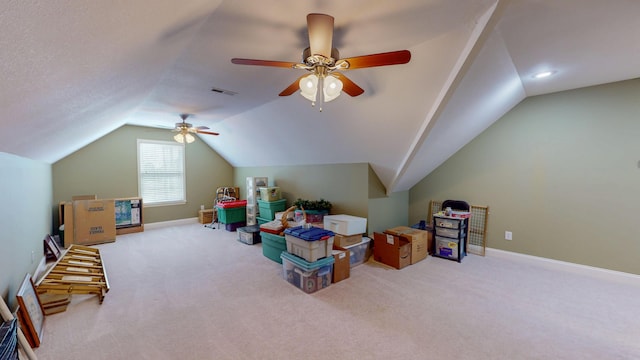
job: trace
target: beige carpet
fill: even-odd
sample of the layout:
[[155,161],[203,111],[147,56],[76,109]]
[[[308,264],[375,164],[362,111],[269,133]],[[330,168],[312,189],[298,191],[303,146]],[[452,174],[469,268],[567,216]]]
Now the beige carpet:
[[101,306],[95,296],[75,296],[67,311],[46,317],[42,346],[35,351],[40,359],[66,360],[111,359],[501,359],[640,359],[640,282],[633,278],[614,281],[523,258],[499,256],[467,256],[461,263],[432,257],[401,270],[388,268],[371,260],[353,269],[350,278],[313,294],[306,294],[281,278],[282,266],[264,257],[260,245],[249,246],[236,241],[236,234],[195,223],[119,236],[116,242],[99,246],[108,271],[111,288]]

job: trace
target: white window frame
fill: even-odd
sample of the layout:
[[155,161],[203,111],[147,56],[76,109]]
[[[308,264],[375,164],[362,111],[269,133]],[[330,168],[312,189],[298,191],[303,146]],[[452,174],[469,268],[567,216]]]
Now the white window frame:
[[[138,172],[138,191],[139,195],[143,200],[144,207],[164,206],[171,205],[179,205],[186,204],[186,168],[185,145],[176,142],[164,141],[141,139],[137,139],[137,156]],[[146,175],[142,173],[141,158],[141,147],[147,144],[152,144],[168,146],[179,148],[181,152],[182,163],[181,169],[177,168],[180,173],[176,174],[181,178],[182,187],[181,196],[172,199],[158,200],[144,196],[143,185],[143,179]],[[157,173],[162,177],[162,172]],[[170,176],[167,172],[164,176]]]

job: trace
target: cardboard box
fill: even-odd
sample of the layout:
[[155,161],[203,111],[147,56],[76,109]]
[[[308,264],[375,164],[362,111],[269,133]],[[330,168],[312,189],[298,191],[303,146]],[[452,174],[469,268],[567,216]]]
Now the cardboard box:
[[404,238],[390,234],[378,233],[374,233],[374,245],[373,249],[374,255],[374,260],[380,262],[398,269],[401,269],[411,264],[411,243],[405,238]]
[[214,210],[212,209],[205,209],[203,210],[199,210],[198,221],[202,224],[209,224],[213,222],[214,214]]
[[348,235],[344,235],[335,233],[334,238],[334,245],[335,245],[339,247],[344,247],[360,243],[362,240],[362,234]]
[[[108,200],[79,200],[73,202],[74,232],[74,239],[72,243],[82,245],[91,245],[115,241],[116,236],[115,213],[115,202],[112,198]],[[65,224],[65,234],[67,230]]]
[[78,195],[72,196],[72,201],[81,200],[95,200],[97,199],[97,195],[93,194],[95,195]]
[[383,233],[399,236],[404,238],[411,242],[411,264],[414,264],[426,258],[429,252],[429,245],[432,241],[429,240],[430,232],[405,226],[400,226],[388,229]]
[[333,277],[332,282],[336,283],[342,280],[349,278],[350,274],[350,252],[347,250],[334,248],[332,252],[334,259]]

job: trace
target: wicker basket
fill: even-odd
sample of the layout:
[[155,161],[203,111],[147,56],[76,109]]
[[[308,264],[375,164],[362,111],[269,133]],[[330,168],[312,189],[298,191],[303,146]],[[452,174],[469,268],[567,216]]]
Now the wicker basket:
[[[290,225],[287,219],[289,214],[297,209],[297,206],[294,205],[289,208],[282,214],[281,221],[283,226],[283,230],[288,228],[291,226]],[[306,223],[307,218],[306,217],[306,213],[303,207],[301,207],[302,212],[303,216],[303,223]]]

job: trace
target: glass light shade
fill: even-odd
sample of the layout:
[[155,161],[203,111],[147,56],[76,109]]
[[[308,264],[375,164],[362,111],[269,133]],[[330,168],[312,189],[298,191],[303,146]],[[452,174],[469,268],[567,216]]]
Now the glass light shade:
[[331,101],[338,97],[341,93],[343,86],[342,82],[337,78],[329,74],[324,80],[324,90],[323,88],[324,96],[324,101],[327,102]]
[[178,133],[173,137],[175,141],[176,141],[179,143],[187,143],[191,143],[195,141],[195,137],[189,133],[184,134],[182,133]]
[[310,101],[315,102],[317,93],[318,81],[318,77],[314,74],[312,74],[302,78],[299,83],[300,91],[301,95]]

